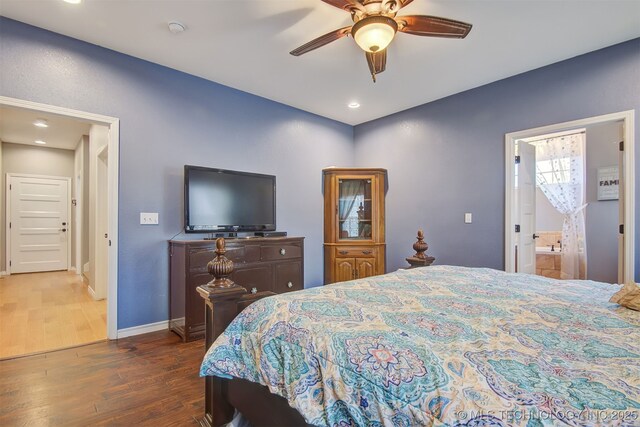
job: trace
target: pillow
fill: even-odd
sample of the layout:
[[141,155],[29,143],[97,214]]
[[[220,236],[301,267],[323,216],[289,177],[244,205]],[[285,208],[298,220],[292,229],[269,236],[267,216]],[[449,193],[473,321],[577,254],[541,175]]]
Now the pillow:
[[609,301],[613,303],[617,303],[622,306],[635,310],[640,311],[640,287],[636,284],[632,283],[628,283],[623,286],[620,291],[613,295]]

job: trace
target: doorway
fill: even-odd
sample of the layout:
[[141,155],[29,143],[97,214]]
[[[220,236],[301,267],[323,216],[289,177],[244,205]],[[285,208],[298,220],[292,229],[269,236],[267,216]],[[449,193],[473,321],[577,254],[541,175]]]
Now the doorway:
[[505,271],[539,274],[554,278],[583,279],[623,283],[634,279],[634,164],[633,143],[634,139],[633,110],[506,134],[506,158]]
[[[104,253],[104,263],[100,265],[103,271],[104,282],[103,291],[107,299],[106,304],[107,321],[106,330],[108,339],[117,339],[117,255],[118,243],[117,238],[118,216],[118,162],[119,140],[119,119],[65,108],[5,97],[0,97],[0,106],[13,107],[77,120],[92,124],[105,129],[105,147],[99,147],[104,153],[108,153],[108,160],[103,159],[102,164],[101,181],[104,185],[104,190],[99,192],[104,196],[102,201],[105,213],[101,218],[103,225],[92,233],[96,236],[99,230],[101,239],[95,238],[96,250]],[[75,256],[69,255],[67,261],[80,258],[76,252]],[[96,173],[98,168],[98,152],[95,152]],[[8,237],[6,230],[2,227],[3,234]],[[71,224],[72,218],[68,218],[67,223]],[[83,226],[83,231],[88,231]],[[5,252],[5,246],[1,249]],[[93,267],[94,273],[97,267]],[[68,238],[69,243],[72,238]],[[7,270],[10,275],[11,270]]]
[[[591,168],[587,171],[587,160],[603,151],[613,157],[612,163],[617,164],[617,146],[607,144],[608,151],[600,149],[601,141],[590,141],[589,157],[587,154],[587,130],[583,128],[564,132],[523,138],[516,141],[517,156],[515,189],[516,203],[516,216],[521,227],[516,248],[518,271],[558,279],[587,279],[587,246],[591,247],[586,231],[586,208],[591,205],[586,198],[587,189],[595,184],[595,177],[591,178]],[[609,232],[605,237],[616,244],[618,215],[617,210],[609,219]],[[617,258],[612,262],[615,273],[604,281],[617,282]],[[611,138],[617,142],[621,137],[618,127],[613,122],[614,134]],[[609,257],[610,253],[605,251],[604,255]]]

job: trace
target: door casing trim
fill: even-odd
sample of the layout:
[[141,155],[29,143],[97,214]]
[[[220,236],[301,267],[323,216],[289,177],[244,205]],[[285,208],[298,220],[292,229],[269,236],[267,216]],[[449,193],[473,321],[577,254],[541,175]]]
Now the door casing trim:
[[111,243],[108,250],[107,307],[107,339],[117,339],[117,324],[118,264],[118,205],[119,183],[119,136],[120,122],[118,118],[102,115],[46,104],[8,97],[0,95],[0,105],[56,114],[67,117],[89,121],[96,124],[104,125],[109,127],[109,149],[110,159],[108,167],[108,185],[109,189],[108,200],[109,207],[108,220],[108,232]]

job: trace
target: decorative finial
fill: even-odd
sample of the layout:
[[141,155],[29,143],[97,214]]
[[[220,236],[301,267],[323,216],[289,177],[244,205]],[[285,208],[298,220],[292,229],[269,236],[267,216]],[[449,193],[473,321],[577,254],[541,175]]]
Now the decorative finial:
[[233,286],[236,284],[227,276],[231,275],[234,269],[233,262],[224,256],[225,250],[225,238],[218,238],[216,241],[216,257],[207,264],[207,268],[210,275],[214,276],[214,279],[209,282],[208,286],[216,288],[228,288]]
[[416,252],[416,254],[412,257],[416,258],[421,259],[426,259],[426,257],[425,252],[426,252],[428,248],[428,244],[424,241],[424,235],[422,230],[418,230],[417,237],[417,241],[413,244],[413,248]]
[[[222,255],[227,252],[226,251],[225,244],[225,240],[222,238],[218,238],[216,241],[216,249],[215,253],[218,255]],[[421,233],[421,231],[418,232]]]
[[412,257],[406,258],[407,262],[410,264],[410,268],[418,267],[423,266],[428,266],[432,264],[435,259],[434,257],[428,256],[424,253],[427,251],[428,247],[427,243],[424,240],[424,234],[422,230],[418,230],[417,235],[417,241],[413,245],[413,249],[417,252]]

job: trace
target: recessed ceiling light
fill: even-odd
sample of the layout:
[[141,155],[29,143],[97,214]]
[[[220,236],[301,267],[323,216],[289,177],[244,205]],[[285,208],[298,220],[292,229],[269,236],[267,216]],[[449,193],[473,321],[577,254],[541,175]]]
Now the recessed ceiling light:
[[82,2],[82,0],[62,0],[65,2],[72,4],[78,4]]
[[45,119],[37,119],[37,120],[33,122],[33,125],[37,127],[43,128],[47,128],[49,125],[48,126],[48,121]]
[[352,102],[348,104],[348,107],[352,109],[356,109],[360,107],[360,104],[357,102]]
[[168,23],[168,25],[169,31],[174,34],[178,34],[185,31],[186,28],[185,25],[179,22],[175,21],[172,21]]
[[41,140],[37,140],[33,142],[37,143],[35,144],[45,145],[46,143],[46,142]]

